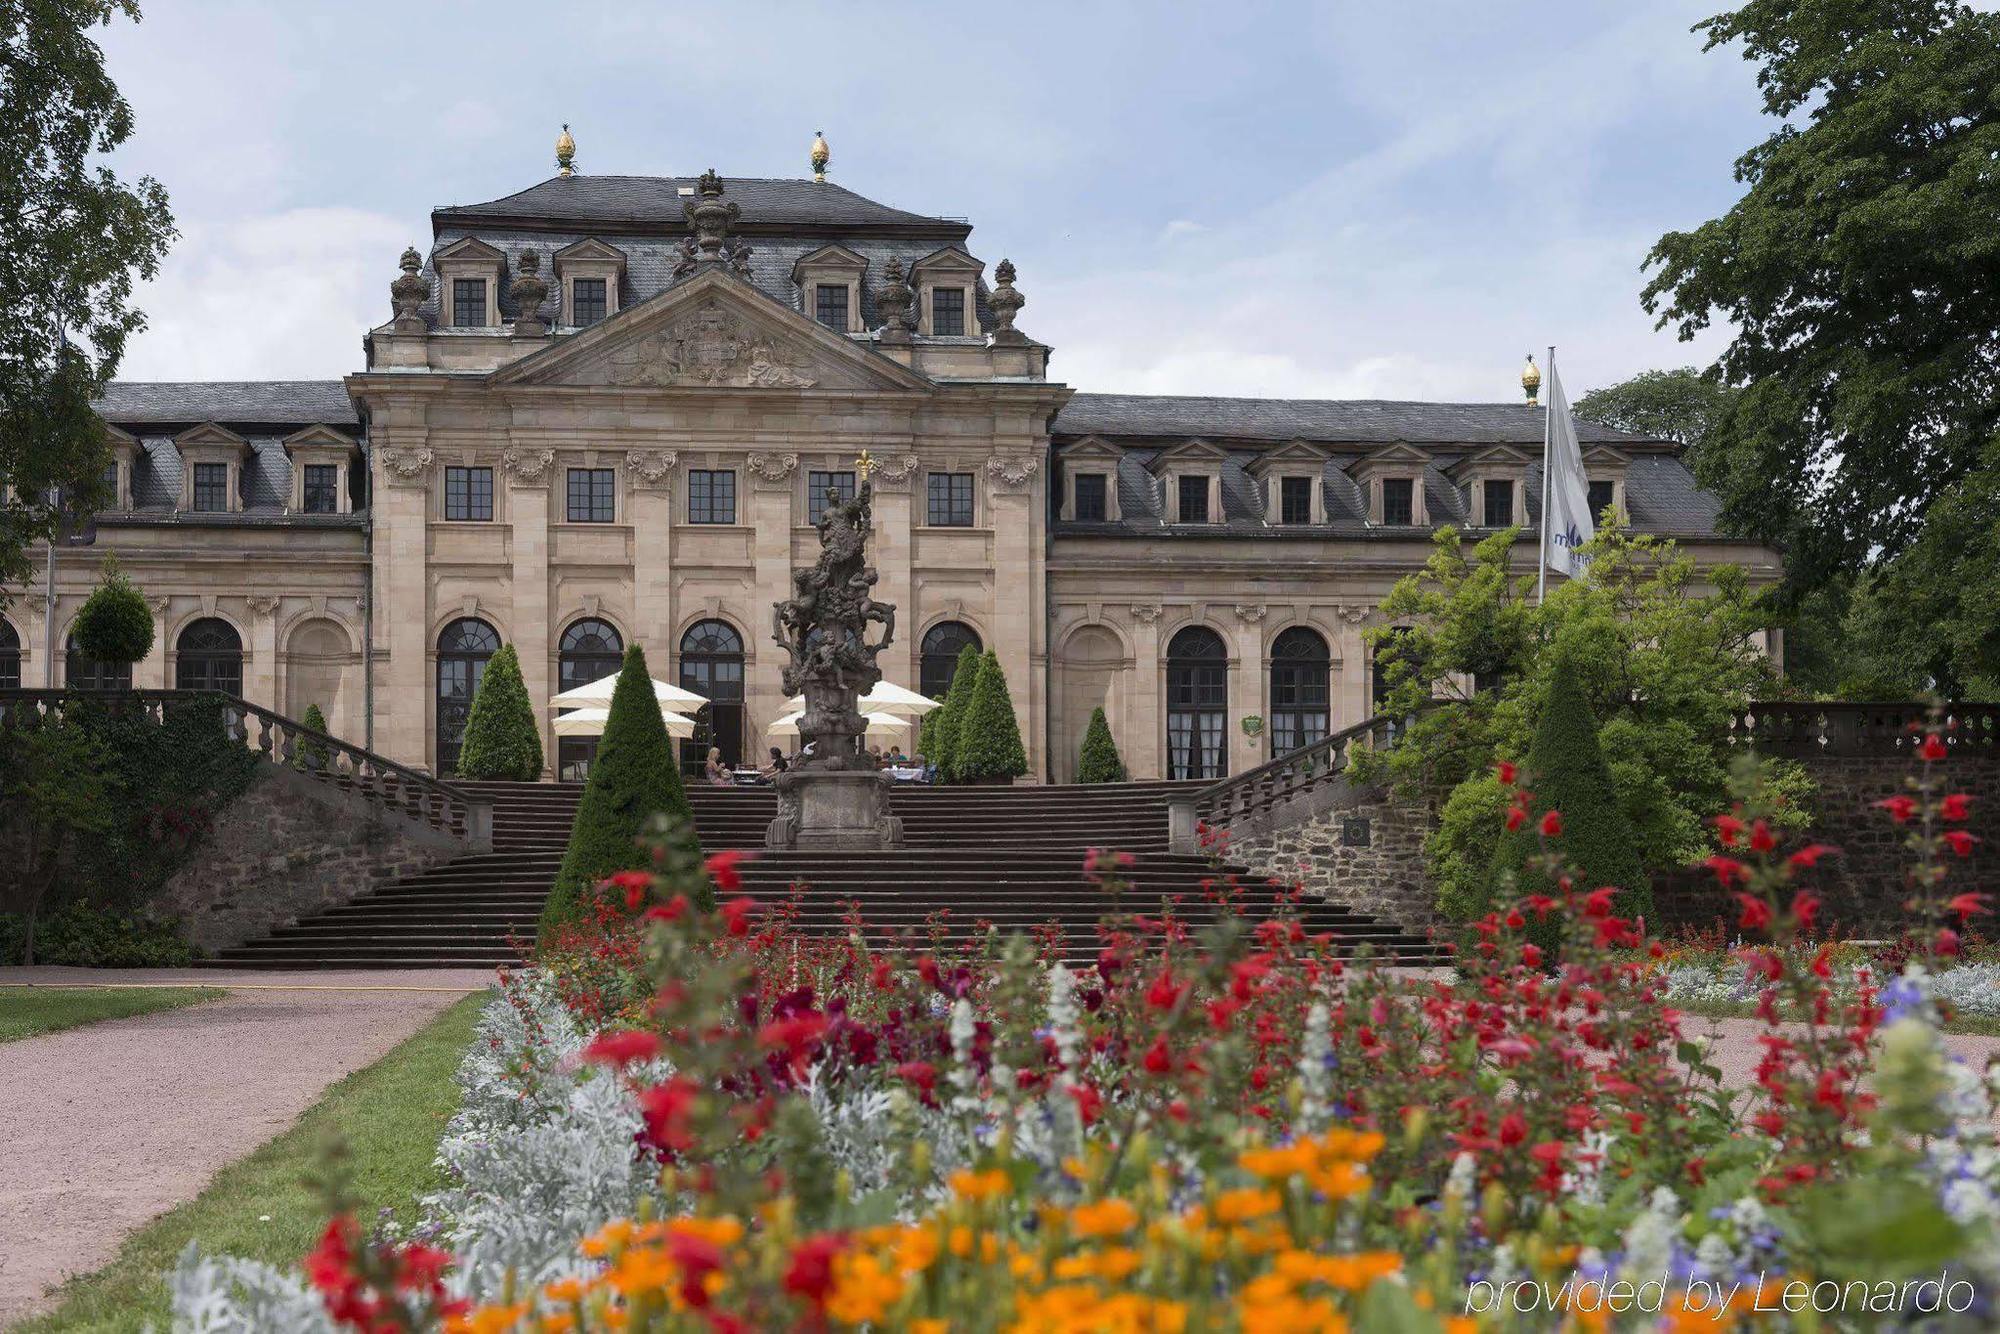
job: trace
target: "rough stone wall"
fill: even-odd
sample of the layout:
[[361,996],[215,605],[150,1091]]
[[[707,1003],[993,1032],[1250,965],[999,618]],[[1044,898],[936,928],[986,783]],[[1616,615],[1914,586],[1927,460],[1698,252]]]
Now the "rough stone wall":
[[1426,810],[1393,800],[1381,789],[1343,790],[1332,805],[1287,823],[1280,817],[1230,838],[1228,859],[1249,866],[1255,874],[1302,885],[1308,893],[1408,928],[1422,928],[1440,922],[1425,870],[1424,845],[1432,824]]
[[367,890],[470,852],[463,842],[412,820],[382,812],[360,797],[276,764],[261,766],[247,791],[217,817],[209,838],[148,906],[157,916],[180,919],[185,938],[210,952],[238,944],[322,910],[351,900]]

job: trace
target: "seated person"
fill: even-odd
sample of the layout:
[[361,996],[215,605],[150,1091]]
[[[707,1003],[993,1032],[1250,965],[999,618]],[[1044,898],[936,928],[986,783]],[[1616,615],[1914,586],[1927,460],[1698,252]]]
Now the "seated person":
[[899,744],[893,744],[884,757],[884,766],[890,768],[899,768],[908,767],[910,761],[902,752]]
[[768,779],[774,779],[779,774],[789,770],[790,764],[780,748],[772,746],[769,750],[769,763],[759,769],[759,774]]
[[868,756],[877,769],[884,767],[884,757],[881,747],[877,744],[868,747]]
[[724,764],[720,748],[710,747],[704,769],[706,781],[711,785],[721,786],[734,784],[734,773]]

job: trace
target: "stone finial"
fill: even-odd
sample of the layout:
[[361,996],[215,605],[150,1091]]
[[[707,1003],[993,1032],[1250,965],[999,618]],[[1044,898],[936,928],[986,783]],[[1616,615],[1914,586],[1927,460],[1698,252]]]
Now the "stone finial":
[[1532,353],[1527,355],[1526,364],[1521,374],[1521,383],[1526,399],[1526,405],[1532,408],[1539,406],[1538,396],[1542,381],[1542,375],[1535,363]]
[[517,312],[512,331],[515,336],[539,336],[547,332],[546,326],[540,317],[540,306],[549,293],[548,284],[539,276],[540,258],[538,251],[530,249],[522,252],[517,261],[518,274],[509,288],[509,293],[515,303]]
[[559,177],[570,177],[573,173],[573,164],[576,148],[575,142],[570,134],[568,126],[565,122],[555,145],[555,155]]
[[751,278],[750,260],[754,250],[739,238],[733,238],[730,244],[727,257],[731,272],[747,281]]
[[391,283],[392,302],[395,314],[392,329],[398,333],[423,332],[426,326],[418,310],[428,295],[428,285],[421,275],[422,257],[413,246],[403,252],[400,262],[401,275]]
[[911,339],[911,327],[909,317],[914,294],[905,277],[904,267],[898,259],[890,258],[884,270],[884,284],[877,292],[877,302],[884,319],[882,342],[886,344],[908,344]]
[[676,281],[685,277],[695,269],[698,259],[694,236],[684,238],[679,250],[676,264],[672,271],[672,279]]
[[826,170],[830,160],[830,149],[822,131],[816,130],[810,153],[810,160],[816,182],[824,183],[826,179]]
[[731,228],[740,217],[740,208],[735,202],[723,202],[724,184],[712,166],[697,180],[697,198],[683,202],[684,215],[693,233],[702,261],[721,261],[724,257],[724,246]]
[[988,297],[997,324],[991,340],[997,344],[1018,344],[1027,342],[1027,338],[1013,327],[1017,312],[1026,304],[1026,299],[1014,286],[1016,271],[1010,260],[1004,259],[995,268],[995,285]]

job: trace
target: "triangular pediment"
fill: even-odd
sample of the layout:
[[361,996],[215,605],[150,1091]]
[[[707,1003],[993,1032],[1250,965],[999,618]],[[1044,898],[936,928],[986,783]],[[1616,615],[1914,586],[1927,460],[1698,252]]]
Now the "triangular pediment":
[[1624,469],[1630,466],[1631,457],[1628,453],[1608,445],[1598,444],[1581,450],[1581,456],[1586,465],[1595,465],[1604,469]]
[[1195,438],[1161,449],[1148,466],[1156,474],[1170,467],[1188,467],[1218,466],[1229,459],[1228,452],[1204,439]]
[[931,253],[916,261],[912,266],[912,273],[925,273],[943,271],[982,273],[984,269],[983,263],[956,246],[947,246]]
[[287,451],[303,448],[313,448],[355,450],[357,446],[353,438],[325,424],[313,424],[283,439],[282,444]]
[[175,437],[174,444],[181,449],[208,447],[222,447],[240,450],[248,448],[248,442],[244,437],[215,422],[211,421],[195,426]]
[[1478,450],[1452,465],[1446,471],[1456,479],[1478,471],[1498,469],[1507,470],[1524,468],[1534,460],[1527,452],[1514,446],[1502,444]]
[[552,257],[552,262],[559,265],[575,262],[611,262],[623,265],[626,260],[625,252],[593,237],[588,237],[559,249]]
[[136,436],[112,423],[100,420],[101,433],[106,444],[113,447],[133,447],[139,443]]
[[491,374],[493,385],[598,386],[629,388],[717,388],[851,391],[932,391],[931,382],[913,371],[810,320],[722,270],[700,272],[664,292]]
[[1430,462],[1430,456],[1406,442],[1398,440],[1372,450],[1365,456],[1350,463],[1346,470],[1350,476],[1360,478],[1385,470],[1409,471],[1413,469],[1420,470]]
[[432,257],[433,263],[455,261],[484,261],[499,264],[505,259],[503,253],[493,246],[474,237],[465,237],[434,250]]
[[845,245],[831,243],[798,258],[792,270],[795,276],[805,269],[818,268],[863,270],[867,267],[865,258]]
[[1094,434],[1058,447],[1059,456],[1066,462],[1089,461],[1100,461],[1115,464],[1123,455],[1124,451]]
[[1261,453],[1250,465],[1248,470],[1254,475],[1261,477],[1283,467],[1321,469],[1330,455],[1325,449],[1301,440],[1294,440]]

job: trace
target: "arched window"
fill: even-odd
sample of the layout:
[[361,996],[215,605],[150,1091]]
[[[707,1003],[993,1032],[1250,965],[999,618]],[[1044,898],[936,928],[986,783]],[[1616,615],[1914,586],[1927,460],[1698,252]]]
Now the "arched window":
[[438,638],[437,653],[436,724],[436,772],[443,778],[455,773],[464,730],[473,699],[488,661],[501,646],[500,635],[490,624],[475,618],[461,618],[448,624]]
[[176,643],[175,688],[183,690],[215,691],[234,696],[242,694],[242,647],[239,635],[229,623],[219,618],[207,617],[192,622],[181,631]]
[[65,681],[69,689],[86,691],[105,690],[128,690],[132,688],[133,671],[132,664],[104,664],[89,658],[82,653],[72,633],[66,641]]
[[1193,626],[1179,631],[1169,643],[1167,666],[1167,778],[1172,779],[1214,779],[1224,777],[1227,771],[1226,719],[1227,709],[1227,651],[1220,636],[1205,627]]
[[[577,688],[616,674],[622,666],[623,644],[617,629],[601,619],[584,619],[571,624],[559,641],[559,692]],[[557,773],[560,781],[581,781],[587,777],[590,764],[597,750],[599,737],[559,737],[557,744]]]
[[703,620],[688,628],[680,642],[680,686],[711,701],[698,712],[696,735],[683,746],[683,763],[699,770],[710,747],[720,748],[725,763],[734,766],[741,761],[743,749],[744,646],[741,635],[724,620]]
[[943,621],[932,627],[925,635],[921,644],[919,690],[933,699],[940,699],[948,692],[962,650],[966,647],[983,652],[983,644],[978,634],[971,627],[956,621]]
[[0,618],[0,689],[17,689],[21,687],[21,648],[19,636],[12,624],[4,618]]
[[1282,755],[1323,740],[1329,732],[1330,702],[1330,651],[1324,638],[1314,630],[1301,626],[1287,629],[1276,638],[1271,651],[1270,680],[1271,734],[1273,754]]

